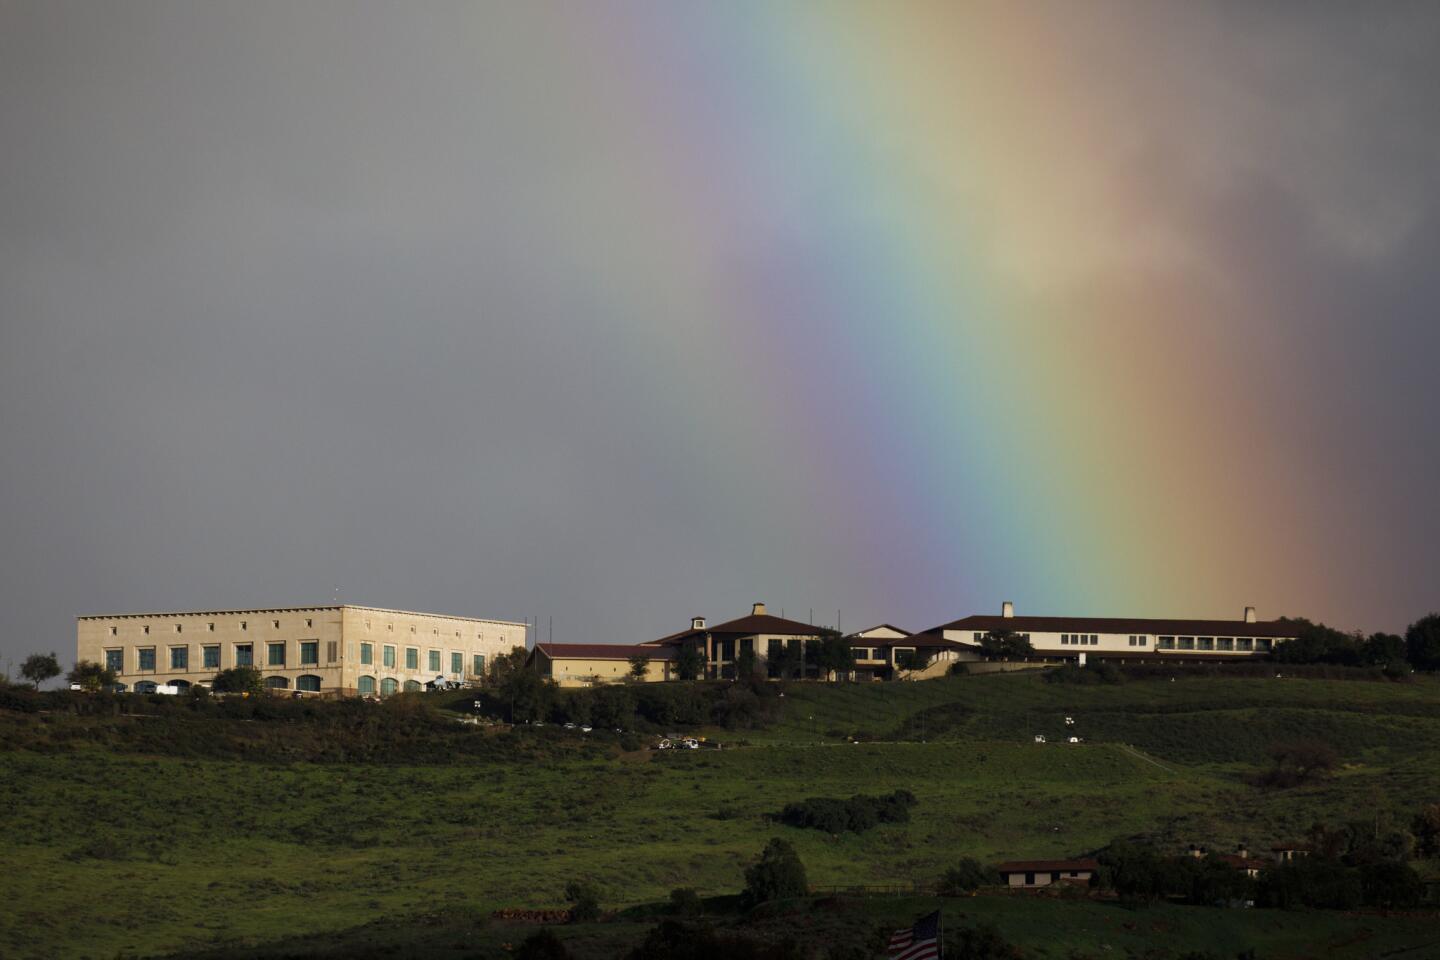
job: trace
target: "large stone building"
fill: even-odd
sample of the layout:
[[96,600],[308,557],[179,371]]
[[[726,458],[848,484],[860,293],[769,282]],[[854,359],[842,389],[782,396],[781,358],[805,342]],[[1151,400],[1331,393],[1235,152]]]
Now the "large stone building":
[[385,696],[403,690],[420,690],[427,682],[476,680],[496,656],[526,643],[526,623],[458,617],[347,605],[295,608],[87,616],[77,617],[77,659],[105,664],[115,671],[122,688],[144,693],[162,684],[180,688],[209,683],[219,670],[251,665],[261,672],[268,688],[338,695]]

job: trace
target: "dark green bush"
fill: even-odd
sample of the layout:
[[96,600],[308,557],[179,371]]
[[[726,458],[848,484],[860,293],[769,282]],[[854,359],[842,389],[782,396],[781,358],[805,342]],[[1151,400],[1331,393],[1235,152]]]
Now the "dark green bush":
[[875,796],[857,795],[848,799],[830,798],[813,798],[788,804],[772,818],[789,826],[821,830],[828,833],[862,832],[882,823],[908,823],[911,808],[918,802],[912,793],[903,789],[887,795]]

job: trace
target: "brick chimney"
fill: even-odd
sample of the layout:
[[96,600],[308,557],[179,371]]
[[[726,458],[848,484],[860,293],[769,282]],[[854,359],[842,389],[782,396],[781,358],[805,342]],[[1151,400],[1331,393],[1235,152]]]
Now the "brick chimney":
[[752,605],[752,616],[761,616],[767,614],[766,604],[762,602],[757,602]]
[[1014,606],[1012,601],[1004,601],[1002,604],[1002,618],[1014,618]]
[[1244,610],[1244,622],[1249,623],[1256,623],[1256,612],[1254,606],[1246,606]]

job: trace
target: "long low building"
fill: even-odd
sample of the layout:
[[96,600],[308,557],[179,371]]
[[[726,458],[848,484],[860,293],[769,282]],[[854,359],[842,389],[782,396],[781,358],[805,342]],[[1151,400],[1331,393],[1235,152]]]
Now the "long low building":
[[[653,682],[678,679],[673,665],[679,650],[672,648],[658,648],[650,646],[596,643],[537,643],[526,663],[561,687],[577,687],[629,681]],[[644,670],[637,675],[634,669],[640,660],[645,661]]]
[[1011,633],[1027,638],[1038,656],[1083,661],[1089,658],[1140,660],[1185,660],[1208,661],[1241,660],[1270,654],[1277,645],[1300,636],[1301,625],[1287,620],[1257,621],[1254,607],[1246,607],[1242,620],[1109,618],[1046,616],[1016,616],[1013,603],[1006,601],[1000,615],[973,615],[927,630],[913,638],[920,643],[925,638],[976,650],[991,633]]
[[122,689],[146,692],[163,685],[184,690],[194,684],[208,684],[220,670],[250,665],[262,673],[267,688],[346,696],[386,696],[437,681],[470,681],[479,679],[496,656],[526,643],[527,624],[519,622],[459,617],[349,605],[236,610],[78,616],[76,659],[100,663],[114,670]]

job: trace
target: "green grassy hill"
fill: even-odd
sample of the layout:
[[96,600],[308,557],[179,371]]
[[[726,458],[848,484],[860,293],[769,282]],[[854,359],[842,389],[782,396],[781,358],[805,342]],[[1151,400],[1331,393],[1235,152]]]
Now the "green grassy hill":
[[[1390,815],[1405,821],[1420,803],[1440,800],[1440,683],[1188,678],[1091,687],[1046,683],[1037,675],[1006,675],[899,684],[787,688],[781,720],[766,730],[703,732],[730,745],[718,751],[620,753],[613,736],[602,747],[565,747],[551,728],[509,735],[451,724],[433,734],[453,763],[411,726],[416,759],[282,763],[204,756],[203,738],[225,736],[225,725],[259,727],[264,721],[42,717],[0,711],[0,801],[8,821],[0,856],[0,942],[7,957],[114,956],[276,941],[440,909],[559,906],[566,880],[587,877],[616,907],[658,900],[680,885],[719,895],[739,889],[743,869],[770,836],[783,835],[797,846],[816,886],[929,882],[957,859],[1072,856],[1124,835],[1226,848],[1244,838],[1256,846],[1297,836],[1312,823]],[[911,823],[837,837],[779,826],[764,817],[792,799],[884,792],[907,788],[919,798]],[[1322,783],[1278,792],[1259,791],[1241,778],[1263,761],[1266,744],[1300,734],[1322,736],[1340,749],[1346,765]],[[313,734],[306,723],[328,723],[338,756],[384,756],[346,744],[352,727],[320,719],[288,719],[242,739],[272,744]],[[197,728],[119,735],[95,726],[188,723]],[[184,758],[145,752],[186,743]],[[1078,746],[1054,742],[1072,730],[1087,740]],[[996,923],[1013,923],[1001,898]],[[856,732],[880,742],[845,743]],[[386,728],[370,724],[367,743]]]

